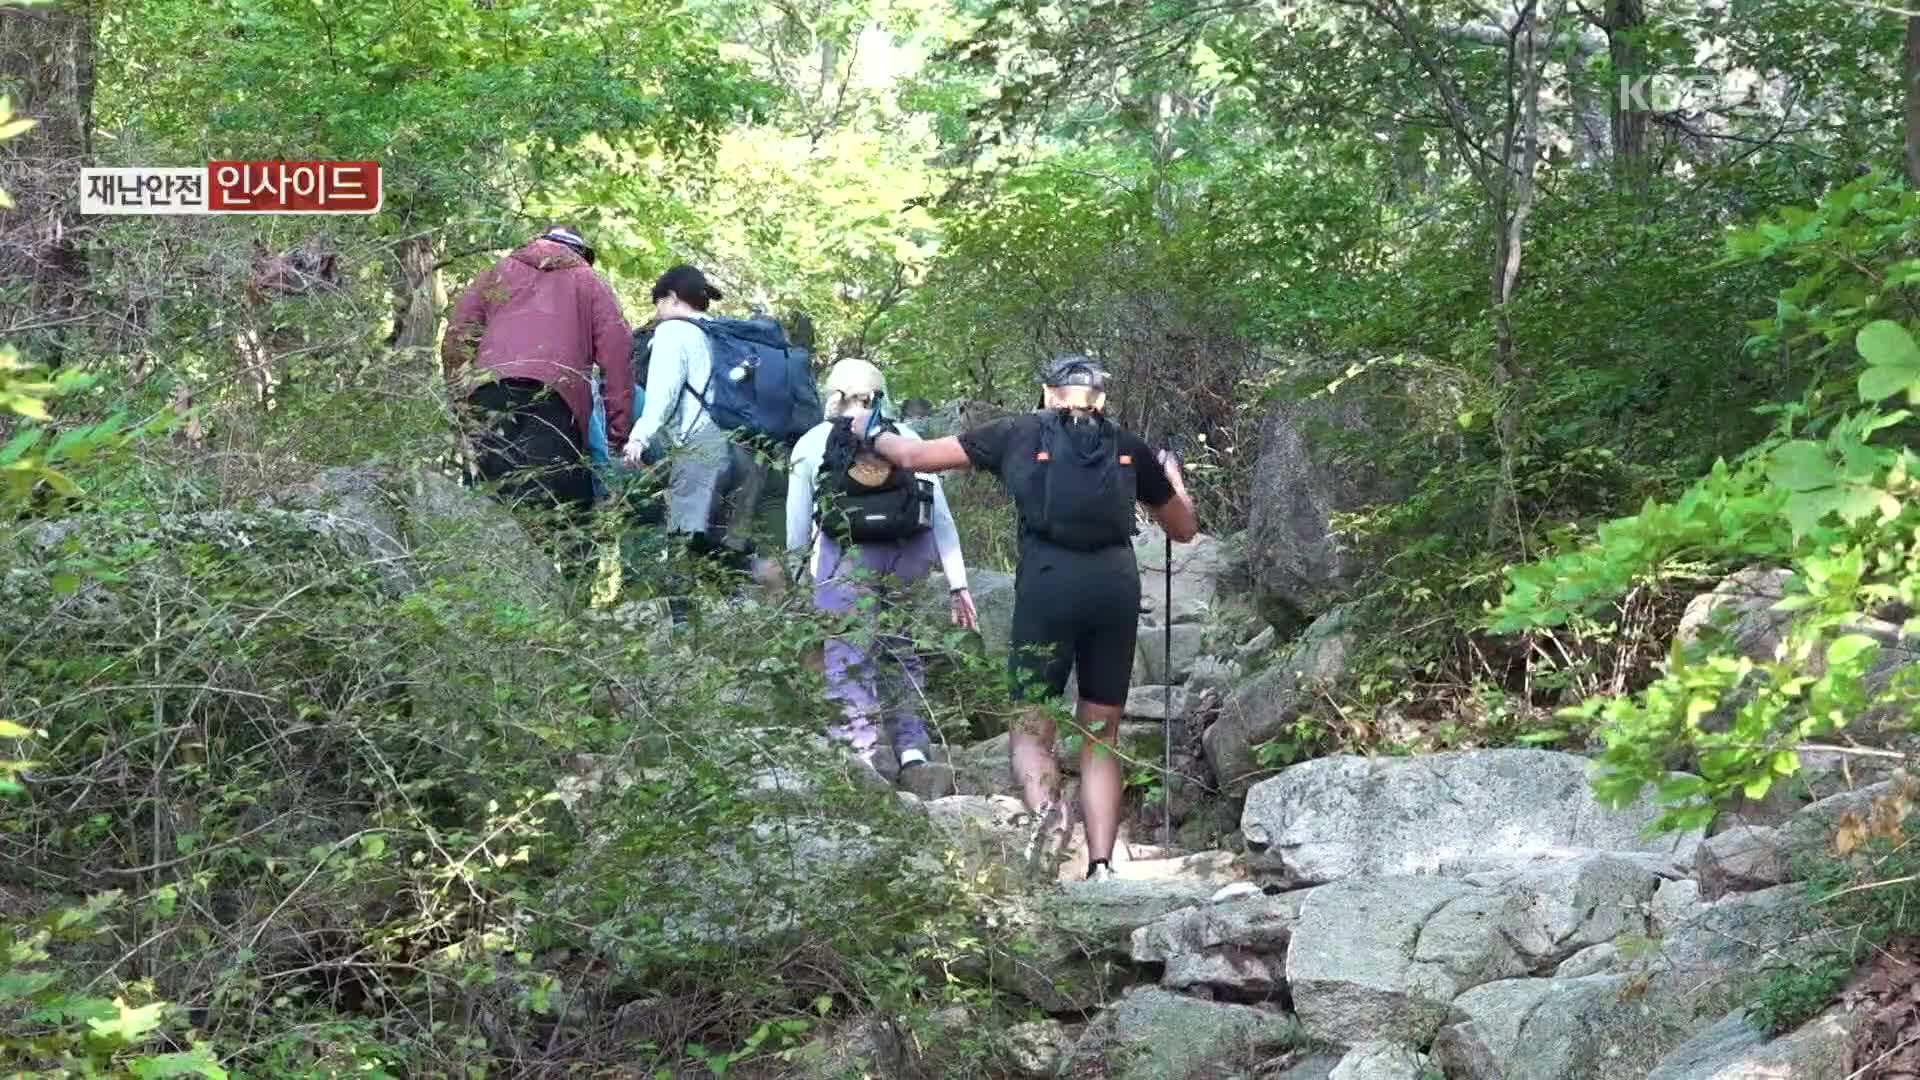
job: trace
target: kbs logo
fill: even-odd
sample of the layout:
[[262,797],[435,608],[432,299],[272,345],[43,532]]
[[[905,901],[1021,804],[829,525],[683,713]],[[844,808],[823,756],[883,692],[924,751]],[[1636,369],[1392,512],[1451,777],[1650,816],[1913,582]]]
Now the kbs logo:
[[201,168],[89,168],[81,170],[81,214],[374,214],[381,208],[382,194],[380,167],[373,162],[214,161]]

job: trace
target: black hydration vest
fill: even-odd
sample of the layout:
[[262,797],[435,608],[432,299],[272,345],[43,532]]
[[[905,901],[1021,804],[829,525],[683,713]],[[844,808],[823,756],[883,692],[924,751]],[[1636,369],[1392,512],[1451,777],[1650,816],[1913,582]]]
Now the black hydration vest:
[[846,417],[834,420],[823,451],[819,479],[815,487],[815,516],[823,531],[841,544],[891,542],[912,538],[931,529],[933,494],[932,483],[899,466],[894,465],[863,446]]
[[1132,543],[1137,495],[1134,460],[1119,451],[1119,428],[1101,414],[1076,414],[1063,410],[1052,410],[1040,415],[1038,424],[1022,425],[1038,435],[1010,447],[1001,471],[1019,509],[1024,532],[1054,545],[1074,551],[1092,552]]

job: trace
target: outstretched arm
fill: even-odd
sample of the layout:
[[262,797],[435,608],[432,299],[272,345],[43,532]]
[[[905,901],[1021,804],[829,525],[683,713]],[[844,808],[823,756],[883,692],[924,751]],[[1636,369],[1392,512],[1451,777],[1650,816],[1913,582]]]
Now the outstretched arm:
[[873,444],[875,451],[894,464],[914,472],[931,473],[971,468],[971,461],[957,438],[950,436],[928,441],[912,439],[894,433],[883,433],[876,438]]

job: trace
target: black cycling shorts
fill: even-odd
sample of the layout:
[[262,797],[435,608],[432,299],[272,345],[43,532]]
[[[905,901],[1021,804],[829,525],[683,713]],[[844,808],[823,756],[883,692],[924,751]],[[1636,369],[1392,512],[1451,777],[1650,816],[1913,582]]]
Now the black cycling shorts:
[[1124,706],[1130,686],[1139,616],[1140,585],[1131,547],[1124,546],[1097,553],[1071,552],[1030,541],[1025,547],[1018,573],[1008,661],[1010,692],[1018,703],[1061,697],[1071,671],[1077,670],[1079,699],[1095,705]]

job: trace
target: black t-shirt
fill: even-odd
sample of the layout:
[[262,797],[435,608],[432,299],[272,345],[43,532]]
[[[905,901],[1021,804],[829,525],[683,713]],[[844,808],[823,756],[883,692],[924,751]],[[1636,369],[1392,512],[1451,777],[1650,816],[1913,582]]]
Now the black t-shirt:
[[[957,438],[973,466],[993,474],[1007,484],[1024,521],[1036,509],[1020,505],[1024,485],[1009,482],[1005,469],[1008,463],[1031,459],[1043,442],[1046,414],[1036,413],[993,421],[960,434]],[[1151,447],[1140,437],[1123,429],[1117,429],[1117,453],[1123,472],[1133,475],[1136,500],[1154,508],[1165,505],[1174,495],[1173,488]],[[1023,544],[1053,548],[1022,528]],[[1115,551],[1130,563],[1132,556],[1131,547],[1122,546]]]

